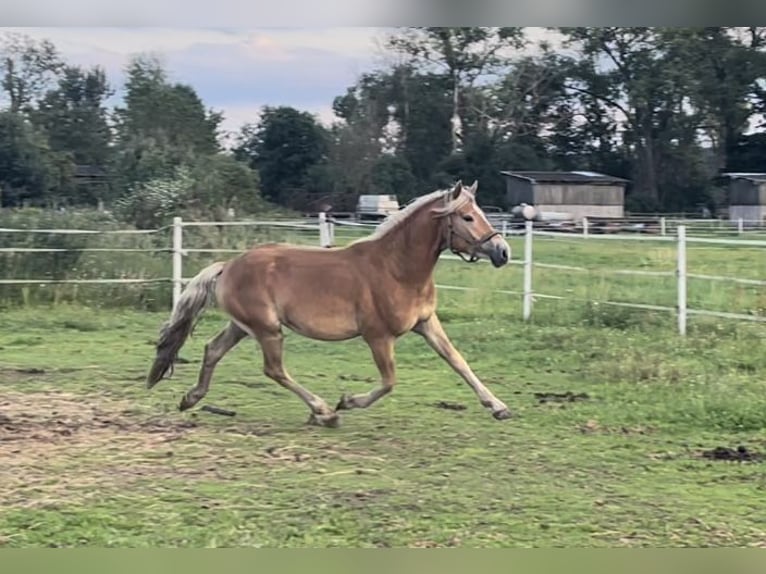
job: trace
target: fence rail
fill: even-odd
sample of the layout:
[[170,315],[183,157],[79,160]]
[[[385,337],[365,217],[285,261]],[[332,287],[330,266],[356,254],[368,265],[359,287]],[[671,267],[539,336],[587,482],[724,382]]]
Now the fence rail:
[[[492,292],[521,297],[523,319],[527,321],[531,318],[536,300],[564,300],[671,313],[676,314],[678,334],[686,335],[688,316],[706,316],[736,320],[766,323],[766,316],[689,308],[687,303],[688,279],[731,283],[752,286],[766,286],[766,280],[696,273],[689,273],[687,267],[687,252],[691,244],[711,245],[734,247],[766,248],[766,240],[755,239],[711,237],[692,235],[685,224],[670,225],[663,221],[661,234],[607,233],[590,233],[587,219],[583,224],[580,234],[547,230],[537,222],[525,221],[521,230],[515,229],[507,219],[501,224],[503,235],[523,235],[523,256],[521,260],[515,259],[510,262],[523,268],[522,291],[511,289],[496,289]],[[581,273],[593,273],[593,268],[536,261],[534,257],[534,238],[545,240],[593,240],[656,241],[676,244],[675,271],[659,271],[603,268],[598,271],[605,274],[652,277],[676,277],[676,306],[622,301],[600,300],[549,294],[534,290],[533,277],[535,268]],[[91,284],[135,284],[172,283],[172,306],[176,305],[184,285],[189,279],[183,276],[184,258],[190,254],[221,254],[240,253],[242,249],[184,247],[184,228],[242,226],[276,228],[292,230],[310,230],[320,246],[327,247],[336,244],[336,228],[350,228],[371,231],[379,224],[339,220],[321,213],[317,218],[297,221],[185,221],[175,217],[172,225],[156,229],[138,230],[0,229],[0,234],[11,234],[150,235],[170,231],[170,245],[166,247],[145,248],[99,247],[63,248],[0,247],[0,254],[88,252],[97,253],[171,253],[171,277],[135,278],[54,279],[0,279],[0,285]],[[441,284],[436,284],[440,290],[475,291],[481,288]],[[459,259],[452,254],[442,254],[443,259]],[[674,235],[667,233],[672,228]]]

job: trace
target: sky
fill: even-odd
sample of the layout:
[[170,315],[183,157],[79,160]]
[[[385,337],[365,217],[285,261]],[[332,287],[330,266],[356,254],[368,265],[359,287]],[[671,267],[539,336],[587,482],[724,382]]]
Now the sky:
[[383,28],[281,28],[238,30],[222,29],[157,28],[1,28],[0,32],[19,32],[35,38],[51,40],[67,62],[86,66],[99,65],[104,68],[118,99],[124,82],[124,69],[131,56],[138,53],[154,53],[159,56],[172,80],[191,85],[206,105],[224,113],[223,131],[235,131],[244,123],[257,120],[259,109],[265,105],[289,105],[315,114],[324,124],[333,120],[332,101],[354,83],[361,74],[374,68],[385,56],[378,43],[387,30]]
[[[333,121],[332,100],[356,82],[360,75],[385,63],[389,57],[379,46],[390,29],[367,27],[227,29],[219,28],[158,28],[50,27],[46,28],[0,28],[0,32],[19,32],[37,39],[47,39],[53,42],[67,62],[85,66],[100,65],[105,69],[112,86],[118,92],[113,101],[121,97],[125,66],[133,54],[149,52],[158,54],[173,80],[191,85],[207,106],[224,113],[222,130],[229,133],[237,131],[244,123],[256,121],[263,105],[288,105],[315,114],[324,124]],[[545,31],[532,29],[530,35],[534,40],[544,36]]]

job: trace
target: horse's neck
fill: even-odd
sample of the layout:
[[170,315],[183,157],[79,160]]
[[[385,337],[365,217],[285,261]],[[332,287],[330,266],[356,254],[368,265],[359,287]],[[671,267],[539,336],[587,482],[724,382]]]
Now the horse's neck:
[[443,234],[441,230],[441,220],[435,220],[429,212],[428,205],[412,216],[412,221],[404,221],[401,225],[379,240],[378,247],[386,252],[387,257],[379,259],[388,262],[386,266],[400,281],[415,284],[424,284],[431,280],[435,266],[442,250]]

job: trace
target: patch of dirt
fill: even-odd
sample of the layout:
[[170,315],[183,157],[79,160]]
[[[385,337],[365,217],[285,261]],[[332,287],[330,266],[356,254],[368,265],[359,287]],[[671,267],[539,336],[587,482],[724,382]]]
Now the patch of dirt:
[[195,421],[143,417],[132,402],[56,392],[37,392],[31,393],[3,392],[0,401],[0,492],[0,498],[10,505],[30,507],[55,503],[73,497],[76,490],[83,497],[97,496],[107,488],[122,488],[131,481],[154,476],[199,476],[215,472],[208,459],[201,467],[201,461],[185,458],[181,465],[170,463],[175,453],[174,443],[198,425]]
[[46,373],[45,369],[33,368],[0,368],[0,383],[13,383],[27,380]]
[[435,407],[442,409],[458,411],[466,410],[466,406],[462,404],[445,401],[442,400],[435,403]]
[[[86,395],[58,392],[13,392],[2,392],[0,397],[0,498],[4,505],[26,508],[46,507],[83,502],[136,487],[153,488],[165,479],[191,481],[202,479],[239,480],[252,477],[254,465],[273,467],[295,466],[309,471],[307,480],[319,480],[324,476],[341,473],[375,473],[387,461],[361,450],[336,446],[316,448],[276,441],[270,445],[262,442],[276,430],[268,425],[241,422],[205,427],[202,423],[203,412],[180,418],[176,413],[150,416],[130,400],[120,400],[100,395]],[[329,472],[325,464],[342,461],[354,467],[341,471]],[[246,448],[232,447],[231,434],[249,437]],[[183,440],[193,432],[193,440]]]
[[452,536],[448,541],[444,542],[438,542],[431,540],[417,540],[408,545],[408,547],[413,548],[437,548],[456,547],[461,545],[461,539],[457,536]]
[[11,444],[21,451],[35,443],[54,443],[65,437],[80,435],[82,440],[95,440],[103,434],[118,434],[135,433],[156,435],[161,434],[177,436],[182,430],[196,427],[197,423],[190,421],[173,422],[164,420],[138,419],[130,409],[131,403],[111,400],[105,403],[102,398],[97,404],[74,394],[44,392],[34,393],[5,393],[0,404],[0,456]]
[[596,433],[607,434],[638,435],[646,435],[655,432],[654,428],[650,426],[603,426],[596,420],[592,419],[579,426],[579,430],[584,434]]
[[200,408],[201,411],[209,412],[213,414],[217,414],[219,415],[232,417],[236,415],[236,411],[221,408],[210,405],[205,405]]
[[362,490],[358,490],[354,492],[340,492],[334,494],[330,503],[330,507],[339,508],[349,507],[354,508],[362,508],[391,494],[392,490],[388,489],[378,488],[379,489]]
[[83,366],[81,367],[66,367],[54,369],[48,369],[33,367],[4,367],[0,368],[0,383],[11,383],[38,380],[42,380],[43,376],[47,381],[52,376],[93,369],[98,369],[98,366]]
[[370,376],[363,377],[358,375],[340,374],[336,376],[340,380],[344,381],[365,382],[370,383],[374,383],[378,380],[374,377]]
[[720,461],[753,462],[762,461],[766,457],[764,454],[753,451],[742,445],[740,445],[735,448],[720,446],[702,452],[701,456],[706,459]]
[[586,393],[578,393],[576,394],[570,391],[564,392],[535,392],[534,395],[540,405],[550,402],[562,403],[565,402],[574,402],[587,400],[591,397]]

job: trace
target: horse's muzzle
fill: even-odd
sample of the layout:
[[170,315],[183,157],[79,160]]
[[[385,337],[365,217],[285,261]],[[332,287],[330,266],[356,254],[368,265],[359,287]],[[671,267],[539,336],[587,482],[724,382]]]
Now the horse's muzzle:
[[510,248],[505,241],[498,241],[496,242],[492,242],[488,250],[488,255],[492,265],[496,268],[502,267],[508,263],[510,259]]

